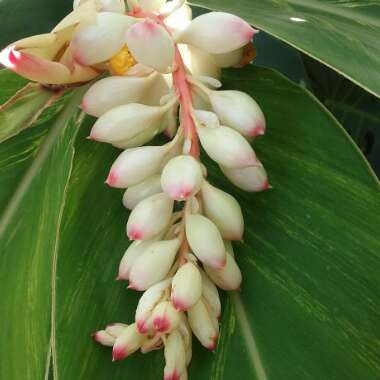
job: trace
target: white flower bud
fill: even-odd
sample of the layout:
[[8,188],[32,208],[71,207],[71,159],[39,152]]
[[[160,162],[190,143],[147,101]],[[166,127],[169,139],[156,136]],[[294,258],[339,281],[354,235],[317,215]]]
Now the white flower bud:
[[[166,3],[162,9],[160,10],[160,14],[166,16],[164,22],[166,26],[174,35],[178,32],[184,30],[190,23],[192,19],[192,11],[191,7],[184,3],[185,1],[180,0],[171,1]],[[180,4],[180,3],[184,4],[181,7]]]
[[216,225],[224,239],[233,240],[241,240],[244,230],[244,221],[241,208],[236,199],[229,194],[211,185],[207,181],[203,181],[201,189],[201,194],[203,202],[204,214]]
[[204,264],[204,269],[208,275],[217,286],[224,290],[239,290],[242,280],[241,272],[233,256],[230,252],[234,253],[232,250],[232,246],[228,241],[227,253],[226,258],[227,256],[226,264],[224,268],[218,269],[212,268]]
[[201,298],[192,308],[188,310],[188,320],[192,330],[195,335],[198,339],[202,345],[210,350],[215,350],[219,333],[219,329],[218,322],[216,316],[209,312],[205,303]]
[[169,272],[174,262],[180,243],[179,239],[173,239],[171,240],[154,242],[147,248],[146,252],[136,259],[130,271],[129,278],[129,288],[141,291],[147,289],[153,285],[163,280]]
[[107,325],[105,330],[107,333],[115,338],[116,338],[121,335],[121,334],[125,329],[125,328],[129,326],[127,324],[119,323],[112,323],[114,324]]
[[170,278],[158,283],[152,286],[145,291],[141,297],[139,301],[136,309],[135,318],[136,324],[138,331],[142,334],[147,333],[150,329],[150,321],[152,312],[155,307],[162,299],[166,290],[167,290],[171,283],[172,279]]
[[164,353],[165,357],[164,380],[175,380],[180,379],[182,375],[186,370],[186,361],[185,348],[183,340],[180,333],[177,331],[172,331],[166,340]]
[[150,241],[142,241],[138,240],[140,241],[135,241],[129,246],[124,254],[120,263],[118,273],[117,280],[128,280],[130,271],[132,266],[138,257],[144,253],[149,245],[154,241],[148,240]]
[[183,313],[182,318],[182,319],[178,327],[177,326],[177,330],[181,335],[184,343],[186,354],[186,366],[190,363],[192,355],[192,332],[189,324],[187,318]]
[[265,190],[271,187],[268,182],[267,174],[263,166],[255,166],[243,168],[227,168],[220,166],[221,170],[232,183],[238,187],[246,191],[253,192],[257,192]]
[[128,186],[135,185],[143,181],[158,172],[165,155],[169,148],[167,144],[162,146],[145,146],[137,148],[128,149],[121,153],[113,164],[106,180],[106,183],[110,186],[118,188],[127,188]]
[[178,128],[177,118],[178,112],[178,105],[174,105],[170,110],[165,113],[164,118],[162,123],[165,129],[164,130],[164,134],[171,139],[172,138],[174,137]]
[[164,302],[160,302],[154,309],[152,315],[152,320],[154,329],[162,333],[167,333],[177,328],[181,320],[180,314],[173,306],[168,300]]
[[125,32],[136,21],[131,17],[117,13],[107,12],[97,13],[95,24],[85,24],[79,26],[74,35],[71,42],[71,48],[74,60],[82,65],[87,66],[99,63],[107,60],[117,53],[125,45]]
[[66,32],[70,30],[72,33],[73,29],[67,29],[66,28],[70,27],[74,27],[80,25],[90,24],[96,22],[97,11],[97,7],[94,1],[88,1],[83,0],[79,6],[74,10],[62,19],[54,28],[51,33],[55,33],[65,31]]
[[90,138],[95,140],[114,144],[119,143],[125,144],[128,140],[132,139],[146,131],[150,131],[153,133],[159,130],[163,116],[169,107],[168,105],[160,106],[149,106],[137,103],[132,103],[121,106],[115,107],[101,116],[96,122],[92,128]]
[[218,118],[216,114],[213,112],[202,110],[195,110],[194,113],[197,122],[211,128],[218,128],[220,127],[220,123]]
[[139,349],[144,339],[144,336],[139,334],[136,329],[136,324],[132,324],[125,328],[125,329],[118,337],[115,342],[113,348],[112,357],[113,355],[113,361],[121,360],[125,358]]
[[[174,97],[173,84],[171,74],[160,74],[155,71],[153,72],[156,76],[156,78],[142,99],[141,103],[153,106],[158,106],[166,104],[165,98],[166,99],[170,98],[170,96]],[[179,104],[174,104],[169,108],[167,109],[166,113],[171,111],[174,107],[177,108]]]
[[215,285],[212,281],[207,275],[204,271],[199,271],[201,272],[202,280],[202,296],[204,300],[209,306],[215,316],[219,319],[221,312],[221,303],[218,291]]
[[195,18],[179,37],[179,42],[191,45],[209,53],[216,54],[226,53],[241,48],[252,40],[255,31],[250,25],[240,18],[231,14],[220,12],[212,12],[201,15]]
[[260,108],[254,99],[245,93],[240,91],[227,90],[225,91],[213,91],[209,93],[209,99],[213,109],[219,118],[221,123],[234,129],[246,136],[255,136],[264,134],[266,126],[265,118]]
[[198,161],[191,156],[187,155],[181,155],[170,160],[164,168],[161,177],[161,185],[164,192],[170,197],[176,200],[184,200],[189,198],[199,191],[203,177],[201,167]]
[[215,64],[213,59],[211,55],[205,52],[194,47],[188,45],[184,45],[188,50],[187,57],[189,57],[185,61],[186,66],[189,68],[193,76],[206,76],[216,78],[221,78],[221,69]]
[[236,65],[242,60],[244,52],[244,48],[239,48],[239,49],[222,54],[212,54],[211,57],[217,67],[223,68],[232,67]]
[[131,210],[140,202],[148,197],[158,193],[162,192],[161,183],[161,176],[157,174],[147,178],[142,182],[138,184],[129,187],[124,194],[122,202],[125,207]]
[[143,10],[147,12],[154,12],[159,11],[164,4],[165,4],[166,0],[135,0],[133,1],[127,0],[128,5],[131,10],[133,9],[133,3],[137,3],[141,8]]
[[93,339],[98,343],[105,346],[109,346],[111,347],[114,345],[115,341],[116,340],[114,336],[110,334],[106,331],[105,330],[101,330],[92,334]]
[[122,149],[135,148],[144,145],[153,139],[157,134],[161,132],[161,130],[157,129],[148,129],[142,131],[132,138],[130,138],[112,143],[112,145],[118,148]]
[[101,12],[112,12],[125,13],[126,9],[125,2],[124,0],[96,0],[97,5],[98,4],[100,13]]
[[145,240],[150,239],[165,229],[168,225],[171,218],[173,207],[173,200],[169,198],[163,193],[159,193],[149,197],[140,202],[132,211],[127,222],[127,235],[132,240]]
[[201,144],[208,155],[219,164],[228,167],[237,168],[257,165],[258,163],[254,150],[252,148],[245,138],[239,133],[231,128],[222,126],[214,128],[200,125],[197,129]]
[[[111,12],[124,13],[126,8],[125,9],[125,4],[124,0],[95,0],[96,7],[99,12]],[[84,4],[84,3],[90,1],[88,0],[74,0],[73,4],[73,8],[74,10],[79,6]]]
[[188,309],[194,305],[198,301],[202,294],[202,279],[199,270],[196,265],[189,261],[181,266],[173,278],[171,296],[171,301],[174,306],[177,310],[183,311]]
[[189,244],[193,252],[202,263],[209,265],[215,268],[223,268],[226,262],[226,256],[224,244],[220,233],[214,223],[207,218],[201,215],[186,214],[186,236]]
[[155,350],[161,349],[163,346],[162,335],[158,333],[157,333],[151,338],[147,337],[143,343],[141,347],[141,352],[144,354],[152,351]]
[[137,23],[129,28],[126,37],[127,45],[133,56],[138,62],[154,69],[159,72],[165,73],[170,71],[173,64],[174,56],[174,44],[172,39],[164,28],[151,19],[145,19],[145,20]]
[[99,117],[109,110],[122,105],[139,102],[145,94],[147,90],[157,77],[157,74],[153,73],[152,75],[141,77],[115,76],[104,78],[94,83],[86,93],[83,98],[81,107],[84,112],[93,116]]

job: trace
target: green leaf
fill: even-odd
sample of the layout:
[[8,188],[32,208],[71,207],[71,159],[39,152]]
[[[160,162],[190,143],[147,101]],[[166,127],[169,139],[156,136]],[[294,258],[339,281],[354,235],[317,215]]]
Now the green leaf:
[[73,0],[62,0],[53,2],[50,0],[20,0],[16,1],[12,0],[2,0],[0,3],[0,17],[2,24],[0,38],[0,48],[1,48],[19,39],[29,36],[48,32],[67,14],[72,10]]
[[192,4],[216,10],[230,12],[242,17],[259,29],[263,30],[293,46],[332,68],[373,94],[380,97],[380,78],[378,74],[380,66],[380,46],[378,42],[380,38],[380,6],[377,1],[355,0],[351,1],[282,0],[191,0]]
[[[35,83],[29,83],[17,75],[7,70],[0,70],[0,103],[3,99],[3,103],[0,107],[0,142],[2,142],[30,126],[40,124],[47,120],[52,118],[62,107],[63,103],[62,99],[63,91],[50,91]],[[49,107],[49,111],[40,118],[41,114]],[[59,99],[59,101],[52,107],[49,106]]]
[[[250,194],[238,190],[228,183],[215,166],[208,162],[210,181],[236,196],[245,212],[246,230],[244,242],[236,245],[236,255],[245,277],[241,293],[230,294],[225,298],[220,342],[216,353],[209,353],[195,342],[190,379],[229,379],[233,378],[272,379],[376,379],[379,372],[377,354],[379,347],[379,332],[376,328],[379,315],[377,304],[380,285],[378,274],[380,245],[376,235],[380,225],[379,208],[379,185],[364,159],[344,131],[324,108],[308,92],[271,70],[251,67],[243,70],[227,72],[224,79],[227,87],[241,89],[253,95],[263,108],[268,120],[268,133],[254,145],[269,173],[273,189],[264,193]],[[112,363],[110,348],[95,345],[90,339],[90,333],[110,322],[131,322],[139,294],[126,290],[125,284],[114,281],[119,261],[128,243],[125,236],[126,213],[121,204],[121,192],[106,187],[103,183],[109,168],[118,153],[113,147],[85,140],[92,120],[88,120],[75,141],[75,154],[70,179],[66,187],[65,201],[60,208],[62,215],[56,248],[45,249],[46,254],[57,258],[54,278],[53,337],[52,341],[55,379],[110,379],[137,378],[156,379],[162,376],[162,351],[146,355],[137,354],[121,363]],[[45,322],[29,309],[29,320],[34,317],[35,329],[42,329]],[[15,259],[13,264],[17,268],[25,264]],[[7,350],[10,363],[15,352]],[[32,302],[25,307],[34,308]]]
[[313,91],[321,102],[332,112],[346,129],[363,152],[369,161],[372,167],[379,176],[380,172],[380,99],[373,96],[335,72],[312,59],[305,56],[305,64],[312,85]]
[[0,369],[0,378],[9,379],[42,379],[48,372],[50,361],[51,312],[54,307],[54,292],[56,257],[59,238],[59,230],[68,179],[70,175],[73,153],[73,141],[82,120],[76,107],[83,94],[83,89],[76,92],[55,121],[51,120],[40,127],[28,130],[2,144],[0,151],[0,172],[1,184],[0,195],[2,215],[0,222],[0,277],[2,281],[2,302],[0,308],[0,318],[5,327],[0,330],[0,345],[2,353]]

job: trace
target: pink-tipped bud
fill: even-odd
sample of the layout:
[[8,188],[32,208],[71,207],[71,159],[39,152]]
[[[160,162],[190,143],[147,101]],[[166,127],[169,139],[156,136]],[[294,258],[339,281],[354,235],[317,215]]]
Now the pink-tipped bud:
[[140,256],[135,262],[130,270],[129,279],[131,286],[132,284],[133,289],[141,291],[147,289],[153,285],[161,281],[166,277],[172,266],[180,244],[180,239],[171,239],[173,240],[158,241],[151,244],[145,253]]
[[158,24],[153,20],[148,18],[143,21],[137,23],[131,27],[129,29],[126,35],[126,41],[129,49],[136,60],[146,66],[150,67],[159,72],[166,73],[170,71],[174,58],[174,45],[173,40],[169,35],[165,28]]
[[129,186],[138,184],[156,173],[159,169],[168,149],[166,145],[161,146],[144,146],[142,147],[129,149],[120,154],[112,166],[106,182],[110,186],[118,188],[126,188]]
[[233,256],[233,251],[232,246],[230,242],[226,242],[226,248],[227,256],[226,264],[224,268],[217,269],[204,265],[204,269],[213,282],[220,288],[224,290],[239,290],[242,280],[242,275],[240,270]]
[[260,108],[254,99],[244,92],[231,90],[224,91],[213,91],[208,95],[213,109],[219,118],[221,123],[236,130],[245,136],[256,136],[264,133],[266,124],[264,115]]
[[187,263],[181,266],[173,278],[171,296],[171,301],[176,310],[182,311],[187,310],[191,307],[198,301],[202,294],[202,279],[199,270],[196,265],[191,262],[187,262]]
[[158,76],[154,74],[142,77],[115,76],[104,78],[94,83],[85,94],[82,101],[82,110],[88,114],[99,117],[108,111],[118,106],[119,106],[131,103],[138,103],[146,93],[149,87]]
[[201,215],[186,214],[186,237],[191,248],[194,253],[203,264],[206,264],[215,268],[223,268],[226,262],[226,255],[223,241],[219,231],[214,223],[207,218]]
[[131,324],[119,335],[115,342],[113,346],[113,351],[112,353],[113,361],[121,360],[125,358],[136,351],[140,348],[144,340],[144,336],[139,334],[136,329],[136,324]]
[[166,333],[171,331],[175,329],[179,324],[181,320],[180,312],[174,309],[173,305],[169,301],[165,301],[157,304],[157,305],[154,309],[152,314],[152,318],[153,326],[155,330],[162,333]]
[[116,338],[121,335],[121,334],[125,329],[125,328],[129,326],[127,324],[119,323],[112,323],[114,324],[107,325],[105,330],[107,333],[115,338]]
[[213,313],[217,318],[219,318],[221,314],[221,303],[218,291],[216,286],[204,271],[199,271],[201,272],[202,280],[202,296],[204,300],[208,305]]
[[214,350],[216,348],[216,344],[219,333],[219,328],[218,321],[216,317],[213,313],[210,313],[204,301],[201,298],[188,312],[188,317],[189,323],[193,332],[198,339],[202,345],[210,350]]
[[162,192],[161,183],[161,178],[158,174],[150,177],[138,184],[128,187],[123,196],[123,205],[127,208],[131,210],[140,202],[148,197]]
[[119,266],[119,269],[117,279],[120,280],[128,280],[130,271],[136,259],[144,253],[153,241],[134,241],[128,248],[123,256]]
[[149,332],[153,326],[151,322],[151,316],[152,312],[155,307],[163,298],[165,292],[169,287],[171,283],[171,278],[162,281],[152,286],[145,291],[141,297],[138,303],[136,310],[135,319],[138,331],[142,334]]
[[203,177],[201,167],[198,161],[191,156],[186,155],[182,155],[174,158],[169,161],[164,168],[161,177],[161,185],[164,192],[171,198],[177,200],[185,200],[196,194],[199,191]]
[[159,129],[164,115],[168,108],[168,105],[160,106],[151,106],[135,103],[128,104],[116,107],[104,113],[95,123],[91,131],[91,138],[98,141],[110,143],[116,146],[122,147],[127,146],[137,146],[132,142],[142,136],[145,139],[152,138]]
[[179,42],[191,45],[209,53],[216,54],[226,53],[241,48],[251,41],[256,31],[248,23],[236,16],[228,13],[220,12],[210,12],[197,17],[190,24],[179,37]]
[[85,23],[77,28],[73,37],[71,44],[71,48],[74,59],[81,65],[88,66],[102,62],[107,60],[117,53],[125,45],[125,34],[128,28],[134,23],[134,19],[125,15],[109,12],[103,12],[97,14],[95,23],[91,24]]
[[227,168],[220,166],[221,170],[232,183],[238,187],[246,191],[253,192],[257,192],[261,191],[266,190],[270,187],[268,183],[268,179],[267,174],[263,166],[254,166],[245,168],[235,169]]
[[255,153],[251,146],[243,136],[232,128],[221,126],[214,128],[200,125],[197,129],[201,144],[208,155],[219,164],[231,168],[238,168],[250,166],[258,164],[257,158]]
[[241,240],[244,230],[244,220],[240,206],[234,197],[227,193],[211,185],[207,181],[203,181],[201,189],[201,193],[205,215],[217,226],[223,238],[230,240]]
[[164,380],[180,380],[182,373],[186,371],[186,359],[185,348],[183,340],[180,333],[177,331],[173,331],[166,340],[165,345],[165,349],[164,351],[165,359]]
[[127,225],[127,235],[132,240],[145,240],[150,239],[161,232],[168,226],[172,215],[173,205],[173,200],[163,193],[159,193],[149,197],[140,202],[132,211],[129,217]]
[[108,346],[112,347],[114,345],[115,341],[115,337],[104,330],[100,330],[92,334],[93,339],[98,343],[105,346]]

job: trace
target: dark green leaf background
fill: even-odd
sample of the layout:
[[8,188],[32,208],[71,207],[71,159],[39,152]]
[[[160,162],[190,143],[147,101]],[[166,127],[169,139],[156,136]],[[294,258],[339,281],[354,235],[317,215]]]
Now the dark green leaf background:
[[[242,70],[226,70],[223,81],[225,87],[245,91],[254,96],[263,109],[268,121],[268,133],[254,144],[257,153],[267,169],[273,189],[259,194],[248,194],[233,187],[209,160],[210,181],[236,196],[242,206],[246,223],[244,242],[235,245],[237,257],[245,279],[241,291],[224,295],[221,338],[215,354],[204,350],[194,341],[194,355],[190,369],[190,379],[255,379],[259,380],[298,379],[376,380],[380,374],[379,297],[380,213],[379,184],[370,167],[344,130],[329,113],[310,93],[272,70],[259,67],[249,67]],[[115,148],[85,139],[94,120],[83,115],[78,108],[83,88],[68,95],[58,108],[46,110],[38,123],[0,144],[0,238],[0,279],[2,286],[0,345],[0,380],[35,380],[49,377],[64,380],[162,378],[162,351],[146,355],[138,354],[120,363],[112,363],[110,349],[96,345],[90,339],[90,333],[110,322],[127,322],[132,319],[139,294],[126,290],[125,284],[114,281],[119,261],[128,243],[124,232],[128,214],[121,204],[121,192],[107,187],[103,183],[109,168],[118,153]],[[8,87],[0,83],[0,96],[3,101],[11,95],[12,82],[15,90],[24,84],[13,75],[7,76]]]

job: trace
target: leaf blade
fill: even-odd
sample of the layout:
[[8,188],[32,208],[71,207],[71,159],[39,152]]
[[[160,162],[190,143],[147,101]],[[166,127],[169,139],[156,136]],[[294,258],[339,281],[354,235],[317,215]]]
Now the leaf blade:
[[[34,162],[25,170],[22,178],[4,210],[0,223],[1,251],[1,262],[0,277],[4,280],[3,289],[4,306],[0,307],[0,315],[6,326],[13,326],[11,331],[3,329],[0,335],[0,346],[5,347],[0,372],[0,377],[16,379],[28,379],[43,378],[47,372],[49,355],[51,294],[50,281],[52,265],[52,257],[48,254],[53,252],[56,242],[56,234],[60,214],[54,206],[60,205],[65,185],[69,175],[73,151],[70,142],[75,134],[78,124],[68,122],[77,117],[79,111],[71,118],[71,114],[82,94],[74,95],[47,135],[38,141],[37,154],[32,155]],[[1,149],[6,149],[7,145],[13,143],[12,139],[1,145]],[[18,152],[14,152],[14,160]],[[7,175],[6,170],[1,175]],[[26,131],[33,135],[32,131]],[[32,139],[32,145],[36,141]]]
[[378,73],[380,65],[380,48],[377,42],[380,34],[380,25],[379,21],[380,7],[377,3],[370,3],[360,0],[345,2],[306,0],[288,0],[279,2],[274,0],[244,0],[237,2],[230,0],[193,0],[192,4],[215,10],[230,12],[239,15],[257,27],[293,46],[340,73],[375,96],[380,97],[380,79]]

